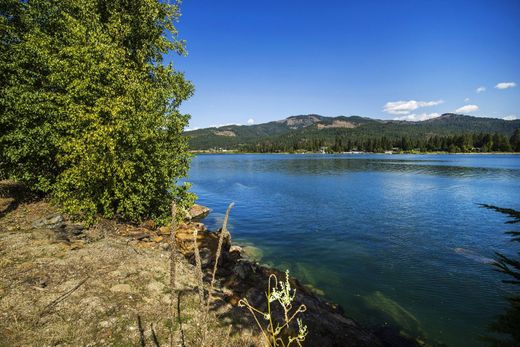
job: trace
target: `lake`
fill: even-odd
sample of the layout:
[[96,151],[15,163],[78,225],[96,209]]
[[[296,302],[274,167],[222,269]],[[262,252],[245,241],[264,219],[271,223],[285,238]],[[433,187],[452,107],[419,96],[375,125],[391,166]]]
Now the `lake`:
[[481,346],[477,338],[505,307],[504,297],[513,290],[499,281],[504,278],[489,264],[496,250],[514,256],[516,249],[503,232],[509,229],[506,216],[478,206],[482,203],[520,210],[520,155],[296,155],[272,154],[224,155],[199,155],[193,159],[188,180],[193,183],[192,189],[199,197],[198,203],[214,209],[205,222],[211,230],[221,225],[227,205],[234,202],[229,228],[235,243],[257,247],[252,249],[261,262],[290,272],[304,283],[320,290],[325,297],[341,305],[347,315],[370,327],[387,323],[396,326],[408,333],[451,346]]

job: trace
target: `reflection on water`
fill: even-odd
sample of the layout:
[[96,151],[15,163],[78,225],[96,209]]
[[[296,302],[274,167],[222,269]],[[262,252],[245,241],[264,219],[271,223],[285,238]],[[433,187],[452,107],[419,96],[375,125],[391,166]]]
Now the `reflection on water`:
[[515,253],[507,237],[502,234],[504,216],[477,207],[478,202],[520,209],[520,157],[503,155],[492,156],[426,155],[203,155],[194,158],[189,179],[201,203],[215,209],[206,222],[210,228],[216,228],[220,223],[227,204],[233,200],[236,204],[230,218],[233,239],[253,247],[251,253],[263,262],[284,269],[288,269],[300,279],[344,307],[347,314],[369,325],[378,325],[391,322],[403,331],[454,346],[479,346],[477,338],[504,306],[503,297],[510,290],[488,264],[495,250],[511,255]]
[[473,176],[504,177],[502,176],[520,177],[520,170],[516,167],[509,168],[505,167],[466,166],[444,160],[416,160],[375,159],[322,156],[315,156],[309,155],[308,159],[300,155],[286,160],[273,160],[262,158],[258,155],[251,155],[242,161],[232,160],[227,160],[226,156],[219,160],[209,160],[198,165],[198,169],[227,170],[241,170],[245,172],[285,173],[295,175],[342,175],[349,172],[363,172],[368,171],[391,172],[407,174],[419,174],[468,177]]

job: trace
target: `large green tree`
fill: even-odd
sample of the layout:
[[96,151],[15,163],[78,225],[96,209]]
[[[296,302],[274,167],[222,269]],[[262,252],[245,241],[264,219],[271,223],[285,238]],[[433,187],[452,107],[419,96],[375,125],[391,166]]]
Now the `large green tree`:
[[193,86],[170,64],[163,63],[163,55],[170,52],[184,54],[184,44],[178,38],[174,24],[180,16],[178,3],[168,4],[155,0],[34,0],[24,1],[0,0],[1,30],[0,76],[2,80],[0,106],[0,175],[24,182],[34,190],[47,193],[68,212],[90,220],[96,214],[136,221],[148,218],[160,219],[166,216],[172,198],[183,204],[189,201],[186,186],[178,187],[176,181],[187,173],[189,161],[186,139],[181,135],[190,117],[179,112],[179,105],[193,93]]

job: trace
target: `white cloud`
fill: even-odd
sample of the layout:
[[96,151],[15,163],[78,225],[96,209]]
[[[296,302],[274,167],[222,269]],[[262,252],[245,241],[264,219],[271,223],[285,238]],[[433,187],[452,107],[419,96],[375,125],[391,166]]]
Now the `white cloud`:
[[434,113],[426,114],[428,113],[425,113],[421,114],[411,114],[404,116],[394,118],[394,120],[414,121],[422,121],[430,119],[439,117],[441,115],[438,113]]
[[476,105],[465,105],[455,110],[456,113],[468,113],[473,112],[478,110],[480,108]]
[[254,124],[255,122],[256,121],[252,118],[250,118],[247,120],[247,124],[250,125]]
[[503,118],[503,119],[507,121],[517,120],[518,118],[518,117],[514,115],[510,115]]
[[423,101],[410,100],[406,101],[402,101],[388,102],[384,105],[384,111],[391,114],[398,115],[408,115],[413,111],[421,107],[426,107],[435,106],[443,103],[443,100],[431,101]]
[[243,124],[237,123],[227,123],[225,124],[213,124],[208,127],[213,128],[218,128],[222,127],[235,125],[236,126],[240,126]]
[[476,89],[476,93],[481,93],[487,90],[486,89],[484,86],[481,86]]
[[470,98],[465,98],[464,100],[465,102],[469,102],[470,100]]
[[514,82],[501,82],[496,85],[495,88],[502,90],[515,87],[516,85],[516,83]]

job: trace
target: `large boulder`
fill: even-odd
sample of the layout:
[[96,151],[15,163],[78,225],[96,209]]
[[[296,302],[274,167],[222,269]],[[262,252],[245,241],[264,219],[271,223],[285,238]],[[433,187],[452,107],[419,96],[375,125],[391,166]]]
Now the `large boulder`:
[[201,205],[195,204],[189,209],[188,213],[189,219],[201,219],[205,217],[210,213],[211,209],[210,208]]
[[40,228],[51,229],[58,228],[64,225],[64,217],[60,214],[55,213],[44,217],[37,220],[32,223],[33,228]]

